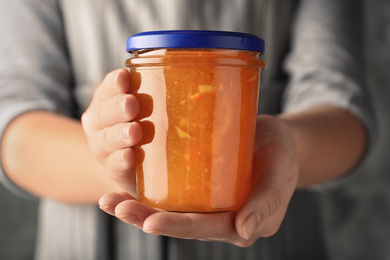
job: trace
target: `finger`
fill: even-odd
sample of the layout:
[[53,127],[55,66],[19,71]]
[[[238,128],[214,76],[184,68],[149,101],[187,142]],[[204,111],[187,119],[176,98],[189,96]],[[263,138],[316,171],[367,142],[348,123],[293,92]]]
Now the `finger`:
[[110,72],[107,74],[101,83],[98,87],[95,92],[94,98],[103,99],[120,94],[128,94],[130,91],[130,83],[131,83],[129,70],[128,72],[125,68],[121,68]]
[[134,95],[128,94],[118,94],[102,101],[100,104],[95,106],[95,111],[92,116],[96,118],[93,120],[95,129],[101,129],[105,127],[113,125],[120,122],[125,122],[132,121],[138,114],[140,110],[140,106],[138,100]]
[[199,214],[195,213],[182,213],[168,212],[158,209],[152,208],[136,200],[127,200],[118,204],[115,209],[115,216],[125,222],[142,229],[147,233],[157,235],[163,235],[180,238],[211,240],[232,241],[241,240],[234,227],[234,213]]
[[115,209],[115,216],[119,219],[128,224],[133,225],[141,229],[143,228],[143,224],[146,218],[150,216],[159,212],[160,212],[160,210],[149,207],[146,205],[134,199],[130,200],[127,200],[120,203],[119,203]]
[[126,193],[117,193],[111,192],[113,193],[109,193],[105,194],[100,198],[99,203],[99,207],[108,214],[115,215],[115,208],[120,202],[133,198],[130,194]]
[[158,235],[163,235],[180,238],[191,239],[205,239],[225,241],[234,241],[240,238],[236,232],[234,226],[234,213],[228,213],[206,214],[187,213],[159,212],[148,217],[143,224],[143,229],[146,233]]
[[119,149],[121,149],[134,146],[142,140],[143,134],[141,125],[137,122],[132,122],[130,123],[121,123],[104,129],[98,132],[97,135],[99,141],[99,145],[103,148],[102,154],[104,157],[104,153],[110,154]]
[[96,130],[105,128],[119,122],[132,121],[140,110],[138,100],[132,95],[128,94],[130,86],[130,75],[128,71],[124,69],[120,69],[107,74],[105,78],[95,91],[94,96],[90,105],[83,115],[81,119],[84,129],[87,133],[91,130]]
[[[130,192],[136,196],[134,188],[136,185],[136,176],[134,164],[135,164],[135,159],[134,150],[131,148],[125,148],[127,149],[120,150],[111,155],[109,159],[116,162],[107,162],[109,169],[110,167],[110,172],[112,176],[113,180],[117,182],[122,190]],[[123,162],[118,164],[117,162],[116,157],[118,153],[121,157]]]
[[135,151],[131,148],[124,148],[126,149],[121,149],[116,151],[111,154],[106,158],[105,163],[106,167],[119,178],[124,178],[124,176],[128,174],[130,170],[134,167],[135,163]]
[[115,216],[126,223],[133,225],[143,230],[144,232],[155,235],[163,235],[173,237],[188,239],[197,239],[205,241],[222,241],[231,243],[241,247],[246,247],[251,245],[256,240],[243,240],[236,232],[234,228],[234,213],[201,214],[191,213],[182,213],[168,212],[158,209],[151,208],[141,202],[134,200],[127,200],[119,203],[115,209]]

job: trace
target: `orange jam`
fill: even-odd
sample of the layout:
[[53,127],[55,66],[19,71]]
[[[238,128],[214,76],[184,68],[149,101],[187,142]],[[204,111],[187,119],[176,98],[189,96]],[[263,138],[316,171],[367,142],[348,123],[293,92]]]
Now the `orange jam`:
[[130,68],[132,92],[140,102],[141,112],[135,120],[140,122],[143,129],[144,138],[136,148],[137,165],[136,166],[138,199],[149,206],[177,212],[220,212],[237,210],[246,199],[251,189],[251,177],[259,88],[260,72],[265,66],[265,62],[258,59],[258,53],[248,51],[195,49],[161,49],[136,52],[134,56],[126,61],[126,66]]

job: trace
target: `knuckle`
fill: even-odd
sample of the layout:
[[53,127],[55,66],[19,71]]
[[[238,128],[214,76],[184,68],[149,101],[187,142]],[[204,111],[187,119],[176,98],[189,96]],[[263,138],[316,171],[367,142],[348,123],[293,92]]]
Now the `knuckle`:
[[111,153],[113,154],[108,155],[106,159],[105,160],[105,165],[110,169],[113,174],[113,176],[117,176],[115,177],[120,178],[124,177],[120,174],[118,173],[123,171],[123,167],[122,166],[121,161],[115,153]]
[[182,221],[184,226],[186,227],[186,231],[184,235],[182,232],[181,237],[184,238],[196,238],[197,236],[197,228],[194,224],[194,223],[190,217],[186,215],[183,215]]
[[229,235],[228,237],[228,233],[225,228],[219,228],[221,229],[217,230],[216,236],[216,240],[224,241],[224,240],[228,239]]
[[101,131],[101,139],[100,137],[101,144],[104,148],[109,141],[109,139],[110,133],[109,135],[108,130],[109,129],[105,128]]
[[99,123],[100,123],[99,119],[98,112],[95,105],[92,105],[95,103],[92,101],[88,108],[82,114],[80,119],[81,123],[82,126],[85,131],[91,131],[94,129],[100,128],[99,127]]
[[89,120],[89,114],[88,116],[87,112],[84,112],[82,115],[80,121],[81,119],[81,124],[85,132],[86,131],[88,130]]
[[121,168],[124,170],[131,170],[134,165],[134,155],[133,150],[134,149],[128,148],[124,150],[123,153],[120,164],[121,164]]
[[94,151],[95,151],[95,155],[99,157],[107,157],[107,156],[109,153],[109,148],[108,150],[109,144],[108,146],[109,142],[110,135],[107,128],[105,128],[99,131],[99,135],[94,140],[96,141],[91,142],[95,148]]
[[128,104],[127,98],[125,96],[121,96],[119,97],[115,97],[114,105],[112,106],[113,112],[114,115],[118,115],[121,117],[126,117]]
[[81,116],[81,122],[82,126],[84,129],[88,129],[91,124],[91,119],[90,110],[86,110]]
[[267,196],[265,197],[269,211],[269,215],[271,215],[277,211],[280,207],[282,202],[282,193],[279,187],[272,187],[270,188],[269,188]]

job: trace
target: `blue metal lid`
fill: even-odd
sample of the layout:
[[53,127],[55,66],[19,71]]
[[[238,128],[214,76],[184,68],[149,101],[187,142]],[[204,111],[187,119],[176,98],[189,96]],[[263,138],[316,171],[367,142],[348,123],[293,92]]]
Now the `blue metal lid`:
[[132,36],[127,39],[127,51],[131,52],[142,49],[178,48],[203,48],[226,49],[231,49],[252,51],[264,53],[265,48],[265,44],[264,40],[255,35],[244,33],[225,31],[190,30],[169,30],[167,31],[152,31],[139,33]]

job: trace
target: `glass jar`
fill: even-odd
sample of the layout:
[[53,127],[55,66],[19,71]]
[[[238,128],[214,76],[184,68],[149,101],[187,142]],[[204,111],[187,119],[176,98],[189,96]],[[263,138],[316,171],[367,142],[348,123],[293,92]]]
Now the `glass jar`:
[[239,209],[251,190],[251,181],[256,120],[261,69],[265,68],[265,62],[258,58],[264,51],[264,41],[256,36],[242,33],[218,31],[157,31],[137,34],[127,40],[127,51],[134,55],[125,62],[131,73],[131,93],[137,97],[140,103],[140,113],[135,120],[141,124],[143,131],[143,140],[135,147],[136,155],[137,189],[138,199],[149,206],[177,212],[218,212],[233,211]]

